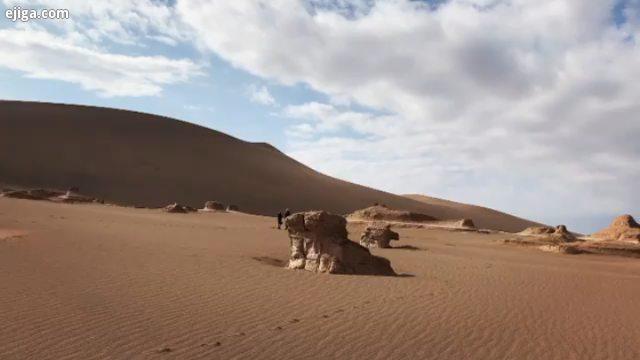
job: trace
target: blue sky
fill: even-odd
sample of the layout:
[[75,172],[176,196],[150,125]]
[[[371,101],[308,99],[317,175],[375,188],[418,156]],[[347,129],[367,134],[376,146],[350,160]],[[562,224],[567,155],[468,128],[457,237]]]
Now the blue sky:
[[590,232],[607,224],[612,217],[625,212],[639,216],[638,178],[640,85],[630,79],[640,79],[640,0],[604,0],[593,3],[575,0],[457,0],[430,2],[395,0],[291,0],[222,2],[201,0],[152,1],[2,0],[2,8],[68,8],[72,18],[65,20],[0,21],[0,98],[82,104],[128,109],[164,115],[204,125],[245,140],[270,142],[295,158],[326,174],[397,193],[419,193],[488,206],[552,224],[565,223],[579,231]]

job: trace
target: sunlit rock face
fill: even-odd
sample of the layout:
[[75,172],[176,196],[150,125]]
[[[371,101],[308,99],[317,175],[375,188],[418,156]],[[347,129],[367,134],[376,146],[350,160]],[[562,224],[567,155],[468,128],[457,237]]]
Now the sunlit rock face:
[[376,275],[395,275],[389,261],[381,257],[373,256],[367,248],[349,240],[346,225],[346,219],[341,216],[330,214],[324,211],[313,211],[294,214],[286,218],[285,223],[289,232],[290,244],[290,256],[288,268],[293,269],[301,269],[318,273],[343,274]]
[[390,225],[386,224],[379,223],[375,223],[366,227],[364,231],[361,236],[360,244],[366,247],[375,248],[373,247],[382,248],[390,248],[390,242],[394,240],[399,240],[399,234],[395,232],[390,229]]
[[640,226],[631,215],[623,215],[614,219],[610,226],[594,234],[592,236],[604,240],[611,240],[631,242],[640,242]]

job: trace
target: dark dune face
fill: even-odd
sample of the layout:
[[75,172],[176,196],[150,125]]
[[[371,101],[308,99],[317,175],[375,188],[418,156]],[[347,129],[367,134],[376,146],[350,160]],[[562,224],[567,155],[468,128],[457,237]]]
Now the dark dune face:
[[[213,130],[169,118],[134,112],[102,108],[42,103],[2,101],[0,105],[0,183],[7,185],[64,189],[78,186],[82,193],[120,204],[158,207],[177,202],[194,207],[202,207],[206,200],[216,200],[229,204],[236,204],[244,211],[258,214],[273,215],[285,207],[295,211],[321,209],[340,214],[345,214],[378,202],[394,208],[425,213],[441,219],[443,214],[439,205],[432,205],[350,183],[323,175],[293,160],[268,144],[245,142]],[[531,222],[501,214],[505,221],[490,224],[496,229],[518,231],[531,226]],[[471,218],[482,228],[483,224],[472,216],[463,216]]]

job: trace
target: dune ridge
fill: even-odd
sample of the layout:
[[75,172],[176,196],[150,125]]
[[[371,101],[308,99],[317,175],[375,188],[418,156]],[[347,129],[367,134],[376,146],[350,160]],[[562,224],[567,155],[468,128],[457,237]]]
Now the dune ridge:
[[[205,200],[216,199],[225,203],[238,205],[243,211],[254,214],[273,215],[285,208],[299,211],[320,209],[339,214],[346,214],[377,202],[386,204],[394,208],[428,214],[438,218],[454,205],[437,206],[347,182],[321,174],[287,156],[269,144],[246,142],[220,132],[189,123],[165,117],[130,111],[86,106],[0,100],[0,184],[33,188],[65,189],[76,186],[85,194],[117,204],[156,207],[162,207],[176,202],[193,207],[200,207]],[[534,223],[525,220],[506,217],[506,222],[495,221],[486,224],[497,230],[519,231]],[[462,207],[456,214],[466,212]]]

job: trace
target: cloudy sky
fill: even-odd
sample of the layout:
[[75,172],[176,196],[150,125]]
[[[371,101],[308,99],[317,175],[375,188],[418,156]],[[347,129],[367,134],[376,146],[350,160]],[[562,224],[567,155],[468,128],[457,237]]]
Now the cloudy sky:
[[640,140],[640,0],[259,0],[22,0],[0,0],[6,8],[66,8],[71,12],[69,20],[0,21],[0,98],[86,104],[131,109],[175,117],[210,127],[249,141],[268,141],[295,158],[326,174],[396,193],[419,193],[492,207],[551,224],[565,223],[585,233],[606,225],[615,214],[629,213],[640,217]]

